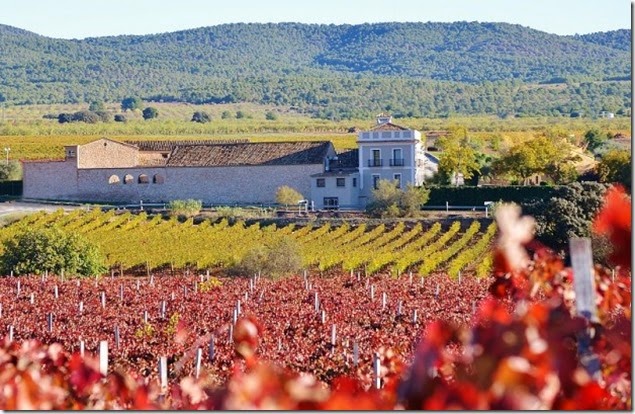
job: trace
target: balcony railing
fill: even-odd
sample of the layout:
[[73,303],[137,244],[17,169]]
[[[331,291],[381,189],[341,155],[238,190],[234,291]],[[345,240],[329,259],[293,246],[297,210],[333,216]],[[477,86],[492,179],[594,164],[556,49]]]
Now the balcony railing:
[[368,162],[368,166],[371,167],[382,167],[383,165],[383,160],[381,159],[369,159]]
[[391,159],[390,160],[390,166],[404,166],[405,164],[404,159],[402,158],[393,158]]

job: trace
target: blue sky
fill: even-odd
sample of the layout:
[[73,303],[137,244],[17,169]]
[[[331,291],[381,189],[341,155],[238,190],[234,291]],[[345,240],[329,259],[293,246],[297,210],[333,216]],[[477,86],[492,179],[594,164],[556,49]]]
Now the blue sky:
[[18,27],[48,36],[60,38],[78,38],[109,35],[159,33],[234,22],[286,22],[352,24],[394,21],[423,22],[479,21],[515,23],[556,34],[580,34],[631,27],[631,0],[423,0],[231,0],[1,0],[0,5],[0,23]]

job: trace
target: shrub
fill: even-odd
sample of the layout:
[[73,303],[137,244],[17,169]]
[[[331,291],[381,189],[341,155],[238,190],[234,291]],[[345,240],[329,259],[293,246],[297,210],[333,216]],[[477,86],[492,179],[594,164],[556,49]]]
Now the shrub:
[[396,181],[380,180],[377,189],[373,190],[372,200],[367,207],[367,213],[374,217],[390,218],[406,216],[411,217],[418,215],[422,205],[427,202],[429,195],[429,190],[422,187],[416,187],[409,184],[405,190],[398,188]]
[[106,269],[104,256],[97,247],[77,234],[68,234],[56,227],[52,227],[25,231],[16,235],[13,239],[7,240],[3,243],[4,250],[0,258],[0,267],[3,274],[9,274],[12,270],[16,275],[41,273],[48,271],[58,274],[64,271],[70,274],[76,274],[85,276],[102,274]]
[[276,195],[276,201],[278,204],[282,204],[286,206],[291,205],[295,205],[299,201],[304,199],[303,195],[293,188],[285,185],[278,188]]
[[195,215],[199,213],[202,208],[202,200],[187,199],[189,200],[173,200],[168,203],[167,208],[171,215],[183,216],[190,217]]
[[160,115],[157,109],[153,107],[146,107],[142,112],[144,120],[147,120],[156,118]]
[[4,162],[0,163],[0,181],[9,181],[13,180],[13,181],[22,179],[22,168],[20,162],[16,161],[10,161],[8,164]]
[[127,120],[125,116],[121,114],[118,114],[114,115],[114,121],[117,122],[127,122]]
[[265,114],[266,121],[267,120],[276,120],[278,119],[278,115],[276,113],[269,111]]
[[284,237],[268,245],[264,245],[253,248],[248,251],[239,263],[237,268],[240,272],[248,275],[252,275],[260,272],[264,276],[275,278],[292,274],[300,270],[302,263],[300,250],[296,241],[289,237]]
[[211,119],[210,115],[205,112],[199,111],[198,111],[193,114],[191,121],[194,122],[202,123],[206,123],[211,121]]

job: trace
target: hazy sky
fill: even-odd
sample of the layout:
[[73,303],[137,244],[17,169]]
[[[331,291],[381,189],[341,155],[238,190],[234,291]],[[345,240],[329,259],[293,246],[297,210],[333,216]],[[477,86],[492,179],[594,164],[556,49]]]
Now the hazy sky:
[[286,22],[351,24],[393,21],[408,22],[444,22],[459,21],[504,22],[519,24],[547,32],[559,34],[580,34],[631,27],[631,0],[374,0],[134,0],[0,0],[0,23],[18,27],[48,36],[60,38],[80,38],[106,35],[159,33],[235,22]]

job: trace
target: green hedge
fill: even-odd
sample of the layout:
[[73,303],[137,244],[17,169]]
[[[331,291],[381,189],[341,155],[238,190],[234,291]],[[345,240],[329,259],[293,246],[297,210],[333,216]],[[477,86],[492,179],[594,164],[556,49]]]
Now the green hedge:
[[489,201],[496,202],[500,200],[508,202],[515,202],[519,204],[524,204],[536,199],[548,199],[554,194],[558,187],[548,186],[494,186],[480,187],[468,186],[454,187],[448,186],[446,187],[431,187],[430,196],[426,206],[445,206],[446,201],[452,206],[483,206],[484,202]]
[[0,195],[18,196],[22,196],[23,186],[23,182],[20,180],[16,181],[0,181]]

